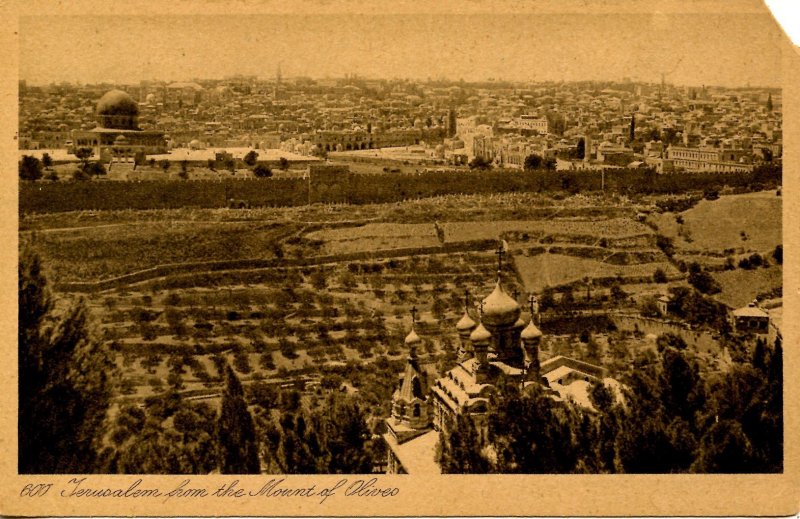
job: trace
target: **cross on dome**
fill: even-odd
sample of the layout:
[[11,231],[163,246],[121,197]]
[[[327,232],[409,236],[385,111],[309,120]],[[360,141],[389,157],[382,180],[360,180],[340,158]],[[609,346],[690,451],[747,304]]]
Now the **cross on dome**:
[[502,243],[498,246],[498,247],[495,253],[498,257],[498,267],[497,272],[499,277],[502,270],[502,265],[503,257],[507,252],[504,247]]

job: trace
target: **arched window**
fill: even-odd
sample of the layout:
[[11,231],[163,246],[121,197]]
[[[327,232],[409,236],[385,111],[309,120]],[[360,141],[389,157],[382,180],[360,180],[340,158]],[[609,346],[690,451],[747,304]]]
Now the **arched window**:
[[421,404],[417,403],[415,404],[414,405],[413,412],[413,416],[415,417],[419,417],[420,415],[420,405]]

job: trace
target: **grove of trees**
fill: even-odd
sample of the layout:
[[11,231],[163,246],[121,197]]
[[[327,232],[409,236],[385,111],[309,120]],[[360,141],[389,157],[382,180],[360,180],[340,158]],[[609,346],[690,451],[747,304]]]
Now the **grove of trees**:
[[657,342],[658,352],[646,351],[635,358],[632,372],[624,381],[623,400],[615,398],[611,389],[599,382],[592,386],[589,397],[596,413],[552,398],[540,387],[529,387],[523,392],[514,384],[502,383],[492,400],[485,427],[477,428],[473,420],[461,417],[441,433],[436,455],[444,473],[774,473],[783,471],[782,350],[780,338],[771,349],[762,341],[758,342],[751,357],[737,364],[727,373],[701,376],[696,359],[678,336],[661,336]]

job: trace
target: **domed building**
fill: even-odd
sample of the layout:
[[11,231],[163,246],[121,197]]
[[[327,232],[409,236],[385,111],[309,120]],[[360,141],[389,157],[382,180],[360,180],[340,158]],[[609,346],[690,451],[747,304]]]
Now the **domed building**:
[[167,153],[167,144],[163,132],[141,130],[138,125],[139,108],[137,102],[128,94],[121,90],[114,89],[103,95],[97,103],[95,112],[97,125],[94,129],[74,131],[72,136],[73,148],[91,148],[94,152],[94,156],[104,161],[115,159],[120,160],[132,160],[136,153],[153,154]]
[[[523,319],[521,305],[503,288],[498,269],[498,278],[492,292],[480,302],[478,316],[471,316],[466,300],[463,315],[456,325],[460,343],[456,365],[428,386],[412,382],[426,380],[424,368],[416,357],[416,346],[421,340],[413,328],[405,344],[410,347],[409,359],[398,389],[394,394],[392,417],[386,420],[388,432],[384,436],[388,449],[387,472],[392,473],[439,473],[439,467],[435,460],[435,448],[441,431],[452,431],[459,415],[468,415],[480,430],[485,430],[491,397],[498,391],[500,378],[515,382],[523,389],[536,385],[542,386],[555,399],[575,401],[578,405],[588,405],[588,389],[596,380],[609,384],[602,367],[572,358],[557,355],[540,362],[540,347],[543,336],[535,322],[539,310],[534,295],[529,296],[529,318]],[[407,405],[412,402],[416,405],[426,404],[427,408],[413,408],[409,416]]]

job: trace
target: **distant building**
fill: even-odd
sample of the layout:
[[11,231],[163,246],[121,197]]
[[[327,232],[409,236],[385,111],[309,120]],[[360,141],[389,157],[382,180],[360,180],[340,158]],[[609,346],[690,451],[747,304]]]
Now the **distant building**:
[[730,316],[731,324],[735,331],[741,333],[765,334],[769,334],[769,328],[770,318],[768,313],[759,307],[754,303],[749,304],[751,305],[737,309],[731,311]]
[[596,160],[608,164],[625,167],[635,160],[635,155],[632,149],[624,145],[613,144],[607,141],[603,141],[597,148],[596,153]]
[[751,171],[753,167],[749,160],[750,152],[743,149],[696,148],[669,146],[667,150],[666,158],[672,161],[674,167],[688,171],[733,172],[744,172]]
[[167,144],[163,132],[141,130],[138,126],[138,117],[139,113],[138,104],[125,92],[118,90],[111,90],[98,101],[96,108],[97,127],[91,130],[77,130],[72,132],[73,149],[84,148],[92,148],[94,156],[104,160],[109,160],[113,158],[132,159],[136,153],[142,152],[146,155],[158,154],[167,152]]
[[385,131],[341,130],[318,130],[311,135],[311,141],[319,151],[329,152],[374,149],[415,145],[425,142],[440,141],[444,136],[444,130],[440,128],[415,128],[411,129],[396,129]]
[[522,115],[496,127],[497,133],[516,133],[522,135],[549,135],[549,124],[547,118],[533,115]]

